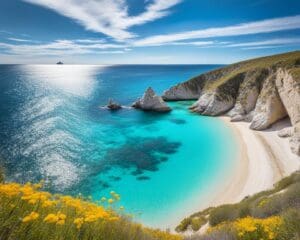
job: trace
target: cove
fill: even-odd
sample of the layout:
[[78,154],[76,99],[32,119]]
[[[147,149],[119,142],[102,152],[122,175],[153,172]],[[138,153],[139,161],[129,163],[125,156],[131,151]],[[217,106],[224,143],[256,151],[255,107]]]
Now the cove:
[[152,86],[159,94],[170,86],[206,71],[220,67],[216,65],[137,65],[104,66],[72,65],[1,65],[0,70],[0,97],[0,149],[1,163],[6,168],[8,180],[20,182],[46,180],[47,189],[53,192],[76,195],[80,193],[86,196],[91,196],[96,200],[108,195],[112,189],[121,195],[121,205],[138,220],[150,226],[170,227],[164,223],[171,219],[178,222],[182,216],[193,212],[205,199],[206,193],[213,191],[225,175],[230,173],[235,157],[233,132],[220,120],[191,113],[187,110],[192,101],[174,102],[167,103],[174,109],[171,113],[162,114],[125,109],[115,112],[110,112],[101,108],[110,97],[125,105],[129,105],[141,95],[148,86]]

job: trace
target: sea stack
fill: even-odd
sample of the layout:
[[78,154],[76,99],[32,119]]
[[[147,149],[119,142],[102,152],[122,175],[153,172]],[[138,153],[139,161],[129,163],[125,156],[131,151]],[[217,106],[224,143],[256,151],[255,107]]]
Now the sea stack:
[[143,96],[138,100],[132,104],[132,107],[139,109],[141,109],[147,111],[167,112],[171,111],[171,108],[167,106],[167,105],[162,98],[163,97],[158,96],[151,87],[148,87]]
[[109,101],[107,105],[107,108],[111,110],[118,110],[122,108],[122,106],[116,102],[111,99],[109,99]]

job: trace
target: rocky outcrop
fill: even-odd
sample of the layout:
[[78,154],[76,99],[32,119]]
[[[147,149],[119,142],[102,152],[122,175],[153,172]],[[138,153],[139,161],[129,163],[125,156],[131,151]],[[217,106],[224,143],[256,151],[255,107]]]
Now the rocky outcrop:
[[286,110],[288,114],[292,124],[294,127],[291,132],[290,144],[292,152],[300,156],[300,79],[298,75],[294,76],[287,70],[281,68],[278,70],[276,78],[276,86],[278,90],[281,99]]
[[277,72],[276,79],[276,86],[278,90],[278,92],[285,108],[288,113],[289,116],[292,124],[295,125],[299,123],[300,123],[300,79],[295,78],[286,70],[280,68]]
[[204,115],[216,116],[224,113],[231,109],[234,106],[240,84],[244,77],[242,73],[231,78],[227,81],[221,84],[212,90],[206,90],[206,92],[202,94],[197,102],[190,107],[191,111],[198,112]]
[[275,85],[276,74],[272,74],[267,77],[263,84],[263,86],[258,98],[253,115],[253,118],[251,123],[250,128],[256,130],[263,130],[269,127],[274,123],[283,118],[287,116],[287,113],[282,102],[277,89]]
[[122,106],[116,102],[111,99],[109,99],[109,101],[107,105],[107,108],[111,110],[118,110],[122,108]]
[[294,133],[294,128],[292,127],[287,127],[282,129],[278,132],[278,136],[283,138],[292,137]]
[[214,116],[224,114],[230,116],[232,121],[251,121],[250,128],[256,130],[263,130],[268,128],[274,123],[287,116],[290,118],[293,128],[280,132],[279,136],[289,137],[291,148],[294,153],[300,155],[300,55],[300,51],[289,53],[256,59],[238,63],[216,70],[201,75],[183,83],[175,86],[164,92],[163,99],[171,100],[198,99],[190,108],[190,110],[204,115]]
[[238,67],[239,66],[230,66],[220,69],[214,70],[205,74],[200,75],[191,79],[187,81],[176,85],[165,91],[164,92],[162,96],[163,99],[168,101],[177,100],[195,100],[199,98],[203,91],[207,83],[211,83],[221,78]]
[[145,91],[145,92],[143,96],[137,101],[132,104],[132,107],[148,111],[152,111],[165,112],[171,111],[171,108],[167,106],[167,105],[161,97],[155,94],[154,90],[150,87]]
[[261,88],[263,80],[269,72],[265,69],[258,69],[260,70],[255,70],[247,72],[246,71],[245,77],[243,81],[240,85],[234,108],[227,114],[231,117],[232,121],[237,121],[248,120],[252,118],[248,114],[255,109],[256,104]]

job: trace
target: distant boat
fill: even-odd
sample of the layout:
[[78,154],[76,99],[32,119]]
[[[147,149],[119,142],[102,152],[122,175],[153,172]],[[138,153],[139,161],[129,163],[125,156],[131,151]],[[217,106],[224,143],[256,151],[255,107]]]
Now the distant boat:
[[63,65],[63,62],[60,61],[55,64],[59,65]]

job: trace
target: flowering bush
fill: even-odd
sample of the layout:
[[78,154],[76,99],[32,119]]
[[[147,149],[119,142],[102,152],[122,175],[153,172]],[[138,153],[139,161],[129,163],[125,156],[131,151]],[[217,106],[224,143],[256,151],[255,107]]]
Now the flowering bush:
[[[124,207],[120,207],[117,211],[115,205],[120,199],[120,195],[112,191],[109,198],[101,198],[101,204],[85,200],[80,197],[75,198],[70,196],[54,195],[47,192],[41,191],[42,184],[32,184],[28,183],[24,185],[15,183],[1,184],[0,186],[0,240],[13,239],[23,240],[27,239],[38,240],[48,240],[57,239],[72,240],[77,239],[114,240],[154,240],[158,239],[167,240],[180,240],[181,237],[157,230],[148,229],[138,224],[131,222],[129,218],[122,214]],[[108,206],[104,208],[103,204]]]
[[229,228],[235,233],[236,239],[243,240],[273,240],[277,237],[280,232],[283,222],[280,216],[274,216],[267,218],[263,219],[259,219],[251,217],[247,217],[239,219],[233,222],[225,222],[209,229],[208,234],[215,232],[219,232],[223,230],[228,231]]

